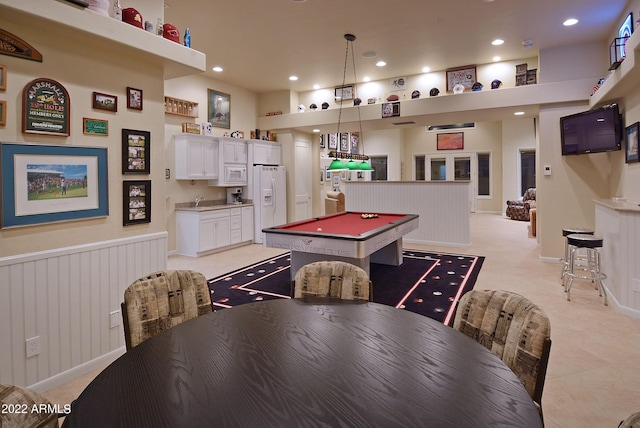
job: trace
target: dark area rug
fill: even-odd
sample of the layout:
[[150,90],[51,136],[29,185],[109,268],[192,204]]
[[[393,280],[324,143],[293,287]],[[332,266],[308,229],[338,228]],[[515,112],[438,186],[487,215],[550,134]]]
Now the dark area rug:
[[[400,267],[372,263],[370,267],[370,275],[373,285],[373,301],[404,309],[430,317],[446,324],[450,324],[455,310],[455,306],[461,295],[473,288],[485,257],[406,250],[403,253],[403,263]],[[291,284],[290,279],[290,261],[289,254],[283,254],[208,280],[213,306],[217,310],[255,301],[289,297]]]

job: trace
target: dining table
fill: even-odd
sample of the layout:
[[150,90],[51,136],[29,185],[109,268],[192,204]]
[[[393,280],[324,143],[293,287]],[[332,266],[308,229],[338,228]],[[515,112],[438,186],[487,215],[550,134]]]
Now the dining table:
[[203,315],[163,331],[128,351],[104,369],[77,398],[63,423],[64,427],[451,427],[543,427],[540,415],[525,387],[505,363],[476,341],[440,322],[409,311],[371,302],[317,299],[276,299],[245,304]]

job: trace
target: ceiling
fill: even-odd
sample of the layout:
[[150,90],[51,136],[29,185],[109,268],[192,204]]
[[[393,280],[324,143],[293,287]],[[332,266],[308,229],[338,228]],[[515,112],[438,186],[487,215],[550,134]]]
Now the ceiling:
[[[425,66],[435,71],[472,64],[492,63],[494,55],[506,60],[535,57],[541,49],[592,41],[608,40],[620,23],[619,18],[625,9],[626,0],[401,0],[237,0],[233,1],[165,0],[165,22],[173,24],[183,32],[188,26],[191,34],[191,47],[207,55],[207,75],[215,79],[259,93],[281,90],[310,91],[315,83],[324,89],[342,84],[346,48],[345,33],[357,36],[353,44],[358,82],[367,76],[374,80],[420,74]],[[571,27],[561,25],[568,18],[578,18],[580,23]],[[506,42],[499,47],[490,43],[498,37]],[[346,82],[353,81],[353,71],[350,65]],[[215,66],[224,67],[220,74],[210,70]],[[379,68],[374,64],[381,59],[388,64]],[[368,58],[362,55],[367,52],[375,52],[375,56]],[[289,81],[289,75],[299,76],[298,81]],[[531,42],[530,48],[522,44],[527,40]]]

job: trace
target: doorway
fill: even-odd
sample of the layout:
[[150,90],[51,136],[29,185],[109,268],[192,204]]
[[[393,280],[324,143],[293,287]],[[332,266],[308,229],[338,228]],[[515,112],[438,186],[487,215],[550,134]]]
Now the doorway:
[[520,195],[523,196],[527,189],[536,187],[536,152],[532,149],[521,149],[519,158],[520,164]]

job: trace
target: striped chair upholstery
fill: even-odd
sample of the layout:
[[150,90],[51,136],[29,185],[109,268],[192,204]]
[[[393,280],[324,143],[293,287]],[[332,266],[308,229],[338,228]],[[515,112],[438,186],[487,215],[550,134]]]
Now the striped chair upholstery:
[[292,298],[318,297],[351,300],[359,300],[372,301],[372,284],[366,272],[359,267],[342,261],[323,261],[307,264],[300,268],[296,274],[293,286]]
[[517,375],[541,411],[541,401],[551,345],[550,332],[550,322],[546,314],[537,306],[523,296],[506,291],[480,290],[471,290],[461,297],[454,320],[453,328],[474,339],[504,361],[509,368]]
[[169,270],[154,273],[134,281],[124,292],[124,301],[121,305],[126,346],[128,350],[160,332],[188,320],[207,313],[212,312],[210,293],[206,279],[201,273],[188,270]]
[[640,412],[638,412],[631,415],[621,422],[618,428],[640,428]]
[[[49,401],[36,392],[29,389],[13,385],[0,385],[0,402],[3,410],[0,414],[0,427],[5,428],[58,428],[58,413]],[[11,411],[12,406],[16,406],[20,411]],[[38,411],[33,411],[35,405]]]

